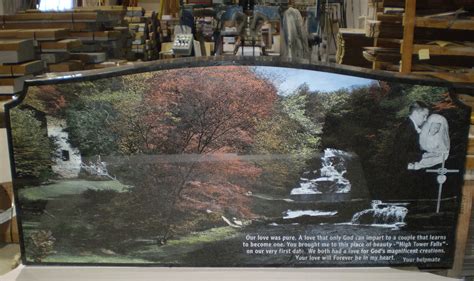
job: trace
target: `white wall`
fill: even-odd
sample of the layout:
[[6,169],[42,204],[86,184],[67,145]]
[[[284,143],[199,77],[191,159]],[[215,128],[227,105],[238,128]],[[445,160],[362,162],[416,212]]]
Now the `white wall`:
[[373,9],[368,9],[368,0],[347,0],[346,15],[348,28],[364,28],[364,22],[359,19],[361,16],[372,17],[373,15]]
[[20,10],[24,10],[28,8],[30,1],[28,0],[0,0],[0,15],[9,15],[14,14],[18,11]]
[[44,11],[57,11],[72,10],[74,7],[74,0],[40,0],[39,10]]
[[11,182],[12,180],[10,166],[10,161],[8,147],[7,137],[7,133],[5,128],[0,128],[0,183],[4,183]]

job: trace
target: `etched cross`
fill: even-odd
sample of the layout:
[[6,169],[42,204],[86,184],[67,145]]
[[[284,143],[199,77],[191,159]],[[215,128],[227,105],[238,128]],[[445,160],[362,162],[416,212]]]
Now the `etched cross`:
[[445,168],[445,156],[443,153],[443,160],[442,165],[440,168],[436,169],[427,169],[426,172],[429,173],[435,173],[439,176],[437,176],[437,181],[439,185],[438,192],[437,204],[436,213],[439,213],[441,201],[441,197],[443,185],[446,182],[448,173],[459,173],[459,170],[449,169]]

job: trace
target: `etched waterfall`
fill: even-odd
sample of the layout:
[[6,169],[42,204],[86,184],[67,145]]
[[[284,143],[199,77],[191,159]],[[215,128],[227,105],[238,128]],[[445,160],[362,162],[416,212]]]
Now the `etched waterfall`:
[[351,221],[352,224],[363,224],[383,226],[392,227],[405,226],[406,224],[404,220],[409,210],[405,207],[409,204],[407,203],[384,203],[379,200],[373,200],[371,204],[371,208],[355,213]]
[[[290,195],[294,200],[294,208],[283,212],[283,220],[291,220],[305,218],[305,223],[328,222],[356,225],[396,228],[406,226],[405,219],[408,212],[408,203],[388,203],[371,199],[365,191],[365,182],[363,178],[354,177],[354,170],[363,171],[356,155],[346,151],[330,148],[326,148],[322,154],[314,158],[310,169],[303,172],[297,186],[291,190]],[[364,174],[358,171],[358,175]],[[342,209],[340,203],[344,204]],[[328,220],[322,218],[333,218]]]
[[321,159],[321,168],[318,170],[304,172],[302,177],[300,178],[299,187],[294,188],[291,192],[291,195],[304,195],[315,194],[338,193],[349,193],[351,190],[351,183],[346,177],[347,170],[346,163],[347,159],[351,157],[349,153],[339,150],[328,148],[324,150],[324,153]]

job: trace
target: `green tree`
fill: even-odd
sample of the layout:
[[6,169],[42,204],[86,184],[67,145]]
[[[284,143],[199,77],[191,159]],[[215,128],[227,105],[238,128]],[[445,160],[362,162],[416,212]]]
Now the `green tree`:
[[69,105],[63,109],[68,126],[67,130],[70,135],[70,142],[79,148],[83,156],[106,155],[119,152],[127,154],[140,152],[140,143],[146,142],[147,126],[140,117],[153,106],[146,106],[142,101],[143,97],[149,87],[146,81],[151,74],[144,74],[139,76],[134,75],[94,81],[68,85],[59,85],[58,89],[69,101]]
[[69,134],[69,141],[80,150],[82,156],[107,155],[116,151],[117,149],[117,141],[118,137],[110,128],[117,118],[115,110],[111,104],[107,102],[87,102],[87,101],[80,104],[76,104],[70,107],[66,110],[67,130]]
[[48,138],[45,124],[38,120],[33,110],[29,109],[24,109],[16,108],[11,110],[12,138],[14,151],[16,174],[20,177],[33,177],[42,181],[48,179],[52,174],[51,166],[53,163],[54,140]]

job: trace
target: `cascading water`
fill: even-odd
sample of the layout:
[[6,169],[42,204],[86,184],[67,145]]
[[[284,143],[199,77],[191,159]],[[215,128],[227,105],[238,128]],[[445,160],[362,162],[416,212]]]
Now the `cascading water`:
[[[343,151],[329,148],[326,148],[320,160],[321,168],[318,170],[304,172],[302,177],[300,179],[298,187],[292,189],[290,195],[298,200],[307,201],[316,201],[321,200],[320,196],[335,195],[339,194],[341,195],[349,193],[351,190],[351,182],[344,176],[347,172],[346,161],[352,158],[351,154]],[[336,216],[339,212],[331,210],[329,211],[299,209],[301,210],[288,210],[283,213],[283,219],[287,220],[302,217],[331,217]]]
[[395,226],[399,226],[406,225],[404,221],[408,211],[406,204],[390,203],[384,203],[379,200],[374,200],[371,204],[371,209],[367,209],[354,214],[351,221],[352,224],[380,225]]
[[[282,215],[284,221],[293,221],[302,218],[308,221],[318,221],[310,217],[329,218],[335,218],[339,217],[349,219],[352,214],[351,221],[340,224],[363,225],[367,225],[381,227],[393,227],[397,228],[406,225],[405,218],[408,212],[407,203],[384,203],[379,200],[372,200],[370,208],[354,213],[357,210],[361,210],[364,205],[357,205],[359,201],[365,205],[367,197],[363,197],[360,193],[355,197],[351,197],[360,187],[362,181],[355,180],[354,189],[353,191],[351,181],[347,178],[348,167],[350,167],[352,173],[355,166],[354,161],[358,159],[354,155],[344,151],[335,149],[327,148],[320,159],[320,168],[312,171],[305,171],[299,181],[299,186],[292,189],[290,194],[293,200],[295,207],[299,204],[309,204],[306,202],[323,202],[328,203],[345,202],[349,202],[355,209],[350,208],[347,204],[343,210],[336,208],[326,208],[318,210],[306,208],[304,207],[300,209],[293,208],[283,212]],[[350,209],[353,211],[346,212]]]
[[291,195],[312,194],[341,193],[349,193],[351,190],[351,183],[345,176],[347,169],[345,164],[347,158],[352,157],[349,153],[339,150],[328,148],[324,150],[324,155],[320,158],[322,167],[318,170],[312,171],[307,171],[303,173],[304,177],[300,178],[299,187],[295,188],[291,191]]

